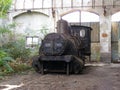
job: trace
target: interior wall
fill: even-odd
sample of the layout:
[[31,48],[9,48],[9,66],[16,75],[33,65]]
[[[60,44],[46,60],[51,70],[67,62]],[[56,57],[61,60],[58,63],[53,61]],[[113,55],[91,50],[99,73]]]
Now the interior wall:
[[49,22],[48,24],[49,18],[48,16],[41,13],[33,12],[26,13],[28,12],[24,13],[23,13],[13,18],[13,20],[17,25],[15,32],[21,34],[25,35],[40,36],[40,31],[43,27],[50,28],[48,26]]

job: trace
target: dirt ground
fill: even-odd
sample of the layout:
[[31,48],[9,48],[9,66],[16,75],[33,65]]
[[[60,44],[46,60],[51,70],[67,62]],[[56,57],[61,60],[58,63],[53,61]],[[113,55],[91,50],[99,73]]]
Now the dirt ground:
[[[22,74],[18,75],[18,74],[8,78],[8,79],[1,82],[0,85],[0,90],[120,90],[120,64],[92,64],[88,64],[83,71],[82,74],[76,75],[72,75],[74,74],[67,76],[66,74],[56,73],[48,73],[44,75],[39,74],[33,71],[31,71],[23,75]],[[9,88],[9,85],[18,85],[18,87],[17,88],[9,89],[5,89],[4,85],[8,85]]]

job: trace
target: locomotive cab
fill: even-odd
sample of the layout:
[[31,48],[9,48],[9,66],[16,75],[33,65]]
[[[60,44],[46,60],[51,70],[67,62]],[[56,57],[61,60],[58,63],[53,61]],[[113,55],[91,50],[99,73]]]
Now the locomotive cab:
[[73,24],[72,26],[71,24],[71,35],[78,37],[80,39],[82,43],[81,47],[82,47],[81,53],[84,55],[89,56],[91,55],[91,32],[92,28],[90,27],[78,25]]

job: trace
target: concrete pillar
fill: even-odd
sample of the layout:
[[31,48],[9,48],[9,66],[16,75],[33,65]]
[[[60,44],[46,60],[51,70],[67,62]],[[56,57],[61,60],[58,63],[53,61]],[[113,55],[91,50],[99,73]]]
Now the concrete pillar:
[[111,16],[106,16],[102,15],[101,17],[100,15],[100,49],[101,47],[100,51],[100,55],[101,59],[100,57],[101,61],[110,63],[111,61]]
[[118,62],[120,62],[120,30],[118,30]]

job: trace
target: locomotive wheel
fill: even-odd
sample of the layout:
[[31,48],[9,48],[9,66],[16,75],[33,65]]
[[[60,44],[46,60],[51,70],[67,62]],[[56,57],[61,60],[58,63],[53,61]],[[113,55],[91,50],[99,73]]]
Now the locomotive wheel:
[[78,74],[82,71],[83,67],[83,64],[79,62],[76,61],[73,63],[74,67],[73,65],[73,70],[74,74]]
[[32,66],[37,73],[40,73],[40,65],[38,60],[34,60],[33,59]]
[[83,60],[83,65],[82,70],[85,66],[85,60]]
[[32,67],[33,65],[34,70],[38,73],[40,73],[38,66],[38,65],[33,64]]
[[74,66],[74,72],[75,74],[79,74],[81,70],[81,66],[77,64],[77,65]]

